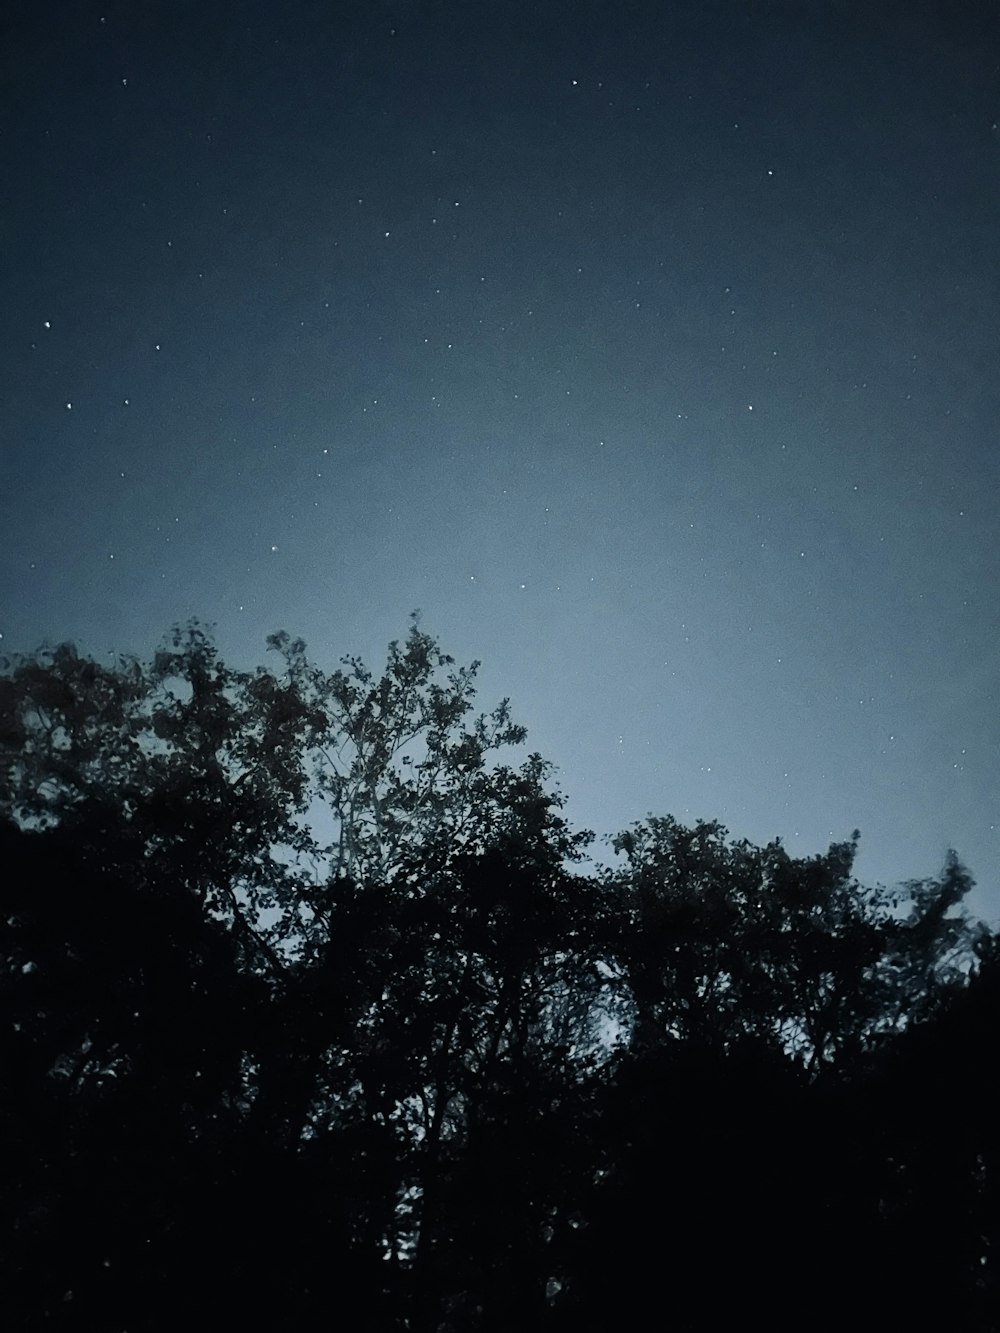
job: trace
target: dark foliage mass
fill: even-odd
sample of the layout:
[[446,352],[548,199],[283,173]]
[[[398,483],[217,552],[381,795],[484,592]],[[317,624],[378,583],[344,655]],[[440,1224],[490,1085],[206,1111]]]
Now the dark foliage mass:
[[962,912],[971,879],[953,854],[941,875],[888,894],[851,877],[857,836],[809,859],[731,839],[720,825],[651,817],[615,838],[616,867],[581,871],[591,834],[570,832],[540,755],[510,767],[495,752],[525,741],[504,704],[473,717],[475,666],[458,670],[415,621],[378,680],[355,658],[327,675],[285,634],[270,638],[282,669],[230,670],[197,623],[179,632],[153,662],[101,665],[66,646],[7,661],[0,676],[0,1211],[0,1303],[6,1327],[167,1333],[185,1327],[451,1331],[998,1328],[1000,951],[992,933]]

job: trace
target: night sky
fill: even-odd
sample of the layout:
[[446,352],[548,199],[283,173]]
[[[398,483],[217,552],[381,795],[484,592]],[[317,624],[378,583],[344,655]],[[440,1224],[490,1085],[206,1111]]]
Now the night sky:
[[970,907],[1000,917],[1000,569],[1000,8],[988,3],[504,0],[428,3],[111,1],[26,4],[3,36],[0,75],[0,524],[0,651],[28,652],[46,640],[148,658],[173,623],[199,616],[235,667],[267,662],[265,635],[284,627],[330,670],[349,652],[380,668],[389,639],[405,639],[411,610],[461,665],[479,657],[482,709],[508,695],[533,749],[555,762],[572,824],[611,834],[649,813],[722,820],[734,835],[814,854],[860,827],[859,877],[888,884],[938,872],[953,845],[980,883]]

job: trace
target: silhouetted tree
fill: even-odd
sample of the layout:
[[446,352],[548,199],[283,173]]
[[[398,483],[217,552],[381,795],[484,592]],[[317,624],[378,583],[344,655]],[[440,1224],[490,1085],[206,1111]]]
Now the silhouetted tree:
[[197,622],[176,631],[148,665],[127,657],[104,667],[66,646],[3,662],[0,677],[0,1269],[4,1315],[17,1328],[126,1328],[155,1333],[189,1323],[420,1333],[580,1330],[649,1323],[702,1331],[755,1320],[773,1329],[943,1325],[980,1332],[998,1327],[997,952],[995,937],[961,911],[973,880],[953,853],[940,877],[906,884],[897,895],[862,886],[851,876],[858,835],[808,859],[730,839],[722,825],[651,817],[614,839],[624,863],[589,875],[578,868],[592,834],[569,830],[549,766],[537,753],[511,767],[496,752],[526,740],[504,700],[491,714],[472,716],[477,664],[457,670],[415,618],[378,679],[355,657],[328,674],[309,661],[303,641],[272,635],[283,669],[232,670]]
[[[898,1126],[913,1120],[913,1110],[888,1096],[883,1074],[891,1054],[964,992],[969,971],[989,934],[955,913],[973,881],[951,853],[941,878],[908,885],[910,902],[859,885],[850,874],[858,834],[821,857],[793,859],[776,843],[764,849],[728,842],[722,825],[700,823],[691,830],[670,819],[650,819],[615,840],[629,862],[607,879],[621,891],[621,909],[607,955],[621,986],[620,1013],[627,1034],[596,1123],[603,1153],[560,1303],[561,1326],[598,1328],[617,1321],[630,1325],[649,1309],[664,1310],[680,1329],[725,1328],[739,1317],[782,1328],[800,1327],[807,1309],[810,1324],[838,1329],[848,1322],[874,1327],[929,1303],[928,1265],[936,1254],[939,1269],[963,1229],[952,1214],[973,1187],[973,1162],[966,1156],[945,1192],[938,1173],[947,1155],[928,1138],[917,1154],[929,1175],[925,1200],[899,1198],[899,1169],[914,1180],[915,1165],[901,1166]],[[964,1279],[954,1263],[938,1292],[956,1300]],[[916,1247],[899,1243],[915,1225],[923,1240],[923,1268],[912,1263]]]

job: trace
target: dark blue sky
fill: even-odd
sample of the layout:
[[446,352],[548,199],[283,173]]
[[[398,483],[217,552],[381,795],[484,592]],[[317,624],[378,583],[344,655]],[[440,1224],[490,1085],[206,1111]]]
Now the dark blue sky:
[[953,844],[980,882],[973,907],[1000,917],[1000,709],[998,561],[1000,466],[1000,20],[994,5],[817,3],[289,3],[129,2],[26,5],[3,41],[0,179],[2,649],[27,652],[45,639],[148,656],[171,623],[195,615],[215,623],[224,655],[243,667],[265,660],[265,634],[279,627],[304,637],[321,664],[356,651],[377,667],[413,608],[459,663],[479,657],[482,707],[508,694],[534,748],[556,763],[573,823],[611,834],[648,812],[721,819],[733,834],[813,853],[861,828],[860,876],[889,883],[936,872]]

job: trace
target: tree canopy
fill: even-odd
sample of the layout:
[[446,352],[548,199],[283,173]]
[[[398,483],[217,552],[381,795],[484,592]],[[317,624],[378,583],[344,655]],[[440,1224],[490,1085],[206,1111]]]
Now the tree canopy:
[[644,1323],[704,1331],[755,1318],[772,1328],[899,1325],[998,1328],[998,1100],[992,1070],[1000,1009],[1000,959],[995,935],[962,909],[973,880],[953,852],[940,874],[888,893],[853,878],[858,833],[810,858],[732,838],[721,824],[650,816],[614,837],[615,866],[585,869],[592,833],[569,828],[551,766],[536,752],[513,764],[502,753],[526,742],[507,701],[475,714],[476,663],[459,669],[414,618],[378,678],[356,657],[326,673],[284,632],[268,639],[281,668],[231,669],[202,624],[176,629],[153,659],[101,665],[66,644],[0,663],[0,1149],[3,1153],[1,1296],[12,1327],[167,1330],[188,1319],[308,1329],[346,1324],[366,1330],[578,1330]]

